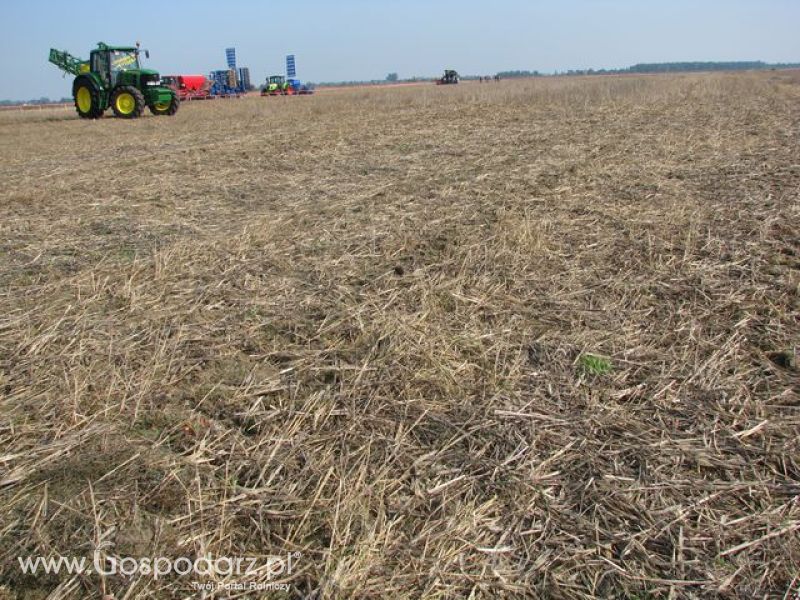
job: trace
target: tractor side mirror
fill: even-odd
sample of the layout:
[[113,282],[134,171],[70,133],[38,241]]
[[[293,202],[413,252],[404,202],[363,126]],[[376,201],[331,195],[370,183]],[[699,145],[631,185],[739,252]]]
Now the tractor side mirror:
[[145,56],[148,60],[150,57],[149,50],[146,49],[145,52]]

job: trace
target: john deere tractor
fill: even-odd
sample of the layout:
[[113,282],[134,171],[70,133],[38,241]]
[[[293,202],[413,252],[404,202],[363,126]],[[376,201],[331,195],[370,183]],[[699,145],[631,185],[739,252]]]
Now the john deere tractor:
[[[175,115],[181,102],[174,90],[161,84],[158,72],[140,67],[139,58],[140,52],[138,42],[135,47],[125,47],[109,46],[101,42],[91,51],[89,61],[77,58],[64,51],[50,49],[49,61],[64,71],[75,76],[72,88],[75,107],[80,118],[99,119],[110,106],[117,117],[134,118],[141,116],[146,105],[154,115]],[[145,51],[145,56],[149,58],[149,53]]]

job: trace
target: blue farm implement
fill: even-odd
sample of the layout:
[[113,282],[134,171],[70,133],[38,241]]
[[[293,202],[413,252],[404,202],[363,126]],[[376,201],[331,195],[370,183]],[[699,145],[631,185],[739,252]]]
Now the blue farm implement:
[[250,73],[247,67],[236,68],[236,53],[235,48],[226,48],[227,69],[212,71],[208,77],[211,83],[210,90],[210,96],[219,98],[234,97],[240,97],[248,92],[251,87]]

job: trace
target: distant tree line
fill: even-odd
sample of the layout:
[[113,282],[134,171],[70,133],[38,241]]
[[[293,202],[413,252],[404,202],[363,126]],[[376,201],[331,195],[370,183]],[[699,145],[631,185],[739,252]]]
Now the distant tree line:
[[502,78],[517,78],[538,77],[543,75],[537,70],[532,71],[526,70],[512,70],[510,71],[502,71],[497,73],[498,76]]
[[[800,63],[766,63],[762,61],[738,61],[724,62],[699,61],[693,62],[641,63],[623,69],[601,69],[569,70],[562,72],[556,71],[553,75],[566,75],[570,76],[639,73],[665,73],[688,72],[721,71],[756,70],[796,68],[800,68]],[[498,75],[502,78],[511,78],[544,76],[539,71],[517,70],[499,72]]]
[[713,71],[760,70],[774,68],[797,68],[800,63],[792,64],[769,64],[762,61],[709,62],[682,62],[660,63],[640,63],[632,66],[626,71],[638,73],[681,72]]

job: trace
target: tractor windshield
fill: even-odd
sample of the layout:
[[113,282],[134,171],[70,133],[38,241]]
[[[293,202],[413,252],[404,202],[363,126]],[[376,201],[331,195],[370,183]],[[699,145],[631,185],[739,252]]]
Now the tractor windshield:
[[137,52],[133,50],[114,50],[109,52],[110,58],[110,67],[113,75],[122,70],[139,69],[139,61]]

